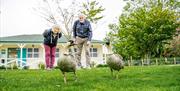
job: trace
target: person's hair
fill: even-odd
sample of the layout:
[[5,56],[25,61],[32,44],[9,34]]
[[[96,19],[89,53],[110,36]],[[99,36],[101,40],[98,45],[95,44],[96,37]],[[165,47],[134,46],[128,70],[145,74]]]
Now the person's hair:
[[52,31],[54,31],[54,29],[58,29],[57,30],[61,31],[61,30],[60,26],[56,24],[57,25],[53,25],[52,27]]
[[80,13],[79,15],[78,13],[78,19],[80,16],[84,16],[82,17],[86,18],[86,15],[82,13]]

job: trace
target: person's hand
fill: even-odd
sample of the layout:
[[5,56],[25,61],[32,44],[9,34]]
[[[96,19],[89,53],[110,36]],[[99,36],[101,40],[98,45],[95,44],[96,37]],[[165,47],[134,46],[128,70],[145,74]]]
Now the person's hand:
[[76,44],[77,44],[76,39],[77,38],[73,38],[73,43]]
[[91,43],[91,41],[87,41],[87,42],[88,47]]

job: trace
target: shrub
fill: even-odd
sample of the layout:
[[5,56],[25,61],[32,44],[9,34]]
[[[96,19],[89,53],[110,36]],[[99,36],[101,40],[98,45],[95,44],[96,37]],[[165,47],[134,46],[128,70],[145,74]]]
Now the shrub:
[[29,66],[24,66],[23,69],[27,70],[28,68],[29,70]]
[[45,69],[45,64],[43,63],[39,63],[38,65],[39,69]]
[[99,64],[96,66],[97,68],[102,67],[108,67],[108,65],[106,64]]

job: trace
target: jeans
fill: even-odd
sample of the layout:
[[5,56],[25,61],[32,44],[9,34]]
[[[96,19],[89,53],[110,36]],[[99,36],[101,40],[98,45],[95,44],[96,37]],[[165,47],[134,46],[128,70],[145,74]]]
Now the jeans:
[[45,56],[46,68],[53,68],[54,62],[55,62],[55,58],[56,46],[52,47],[48,46],[49,45],[44,45],[45,51]]

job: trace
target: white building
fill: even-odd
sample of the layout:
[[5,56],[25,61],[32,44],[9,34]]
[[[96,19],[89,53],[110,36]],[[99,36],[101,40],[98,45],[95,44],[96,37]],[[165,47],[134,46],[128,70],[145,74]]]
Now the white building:
[[[43,43],[43,36],[38,34],[33,34],[35,35],[21,35],[5,37],[0,37],[0,66],[4,65],[8,65],[14,63],[16,63],[19,67],[28,66],[32,69],[36,69],[38,68],[38,64],[43,63],[45,63],[45,55]],[[105,59],[106,61],[105,55],[107,52],[106,42],[97,40],[92,40],[91,46],[90,49],[91,58],[91,62],[95,62],[96,66],[98,64],[105,64]],[[67,44],[67,40],[63,35],[63,37],[59,39],[56,51],[56,58],[55,67],[57,64],[57,59],[63,56],[63,53],[67,51],[65,48]],[[85,56],[82,56],[82,65],[85,66]],[[84,53],[81,54],[85,55]]]

